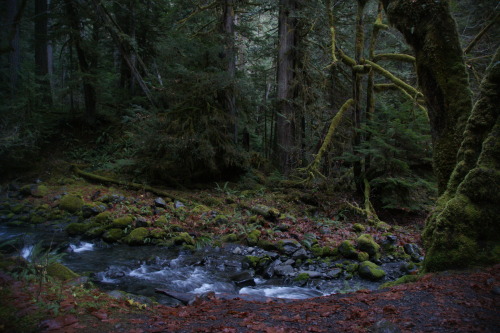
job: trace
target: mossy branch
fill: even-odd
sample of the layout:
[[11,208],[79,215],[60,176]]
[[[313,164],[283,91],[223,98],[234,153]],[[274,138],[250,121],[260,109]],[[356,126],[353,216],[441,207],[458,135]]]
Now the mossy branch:
[[483,28],[469,44],[464,50],[464,54],[466,54],[470,52],[477,43],[484,35],[488,30],[500,21],[500,13],[497,13],[493,19]]
[[327,150],[331,142],[336,129],[342,119],[343,114],[354,104],[354,100],[349,98],[342,106],[338,112],[333,118],[326,136],[319,150],[311,164],[304,168],[301,168],[296,171],[306,174],[306,178],[300,182],[303,182],[301,183],[310,181],[318,177],[326,178],[319,170],[319,166],[322,158]]
[[336,64],[338,60],[336,56],[336,32],[334,23],[334,19],[333,12],[331,8],[331,0],[327,0],[326,3],[326,7],[328,15],[329,21],[331,40],[331,49],[332,61],[332,65]]
[[369,60],[364,60],[367,64],[372,66],[372,68],[393,82],[393,83],[402,88],[411,95],[413,95],[419,97],[423,96],[423,94],[415,88],[398,78],[387,70],[382,67],[374,62],[373,62]]
[[160,196],[169,198],[173,200],[177,200],[181,201],[185,203],[191,201],[166,191],[146,185],[107,177],[84,171],[75,166],[72,166],[72,170],[77,174],[87,179],[104,183],[110,183],[119,185],[136,190],[147,191],[155,194]]
[[409,94],[406,90],[399,86],[393,83],[389,83],[387,84],[375,84],[374,87],[374,91],[378,93],[381,92],[389,90],[397,90],[403,93],[403,95],[413,102],[422,112],[424,112],[428,120],[428,111],[425,106],[422,105],[422,101]]
[[400,61],[404,62],[415,63],[416,59],[413,56],[405,54],[404,54],[403,54],[383,53],[385,54],[378,54],[373,57],[373,62],[377,62],[381,60],[391,60]]

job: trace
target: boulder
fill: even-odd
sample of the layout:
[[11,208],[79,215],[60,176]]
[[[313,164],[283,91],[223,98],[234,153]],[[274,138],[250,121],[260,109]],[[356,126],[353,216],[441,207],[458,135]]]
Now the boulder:
[[76,213],[81,210],[82,207],[84,203],[82,199],[78,196],[74,195],[65,195],[60,199],[59,203],[59,207],[60,209],[68,212],[73,214]]
[[284,277],[286,276],[290,276],[294,274],[294,270],[292,266],[290,265],[276,265],[274,268],[274,273],[278,276]]
[[350,241],[347,240],[343,240],[338,249],[339,253],[346,258],[355,259],[357,259],[358,256],[354,246]]
[[167,205],[166,201],[162,198],[160,197],[158,197],[154,199],[154,205],[157,207],[166,208],[167,206]]
[[145,243],[145,239],[149,236],[149,231],[145,228],[141,227],[143,228],[137,228],[132,231],[128,236],[124,238],[125,242],[130,245],[142,245]]
[[240,288],[250,286],[255,286],[256,284],[254,280],[254,276],[252,272],[250,271],[244,271],[231,276],[231,280],[236,284],[236,286]]
[[376,243],[371,235],[367,234],[362,234],[362,235],[358,237],[356,241],[358,249],[369,254],[370,258],[378,258],[380,255],[380,246]]
[[408,243],[403,246],[405,253],[411,256],[412,260],[416,262],[420,262],[423,261],[423,253],[419,246],[413,243]]
[[291,255],[301,248],[303,247],[301,245],[297,240],[293,239],[284,239],[286,240],[281,240],[278,242],[278,246],[283,253],[287,255]]
[[386,274],[384,270],[374,263],[369,261],[363,261],[359,266],[358,271],[360,276],[366,279],[373,280],[371,281],[376,281],[382,279]]

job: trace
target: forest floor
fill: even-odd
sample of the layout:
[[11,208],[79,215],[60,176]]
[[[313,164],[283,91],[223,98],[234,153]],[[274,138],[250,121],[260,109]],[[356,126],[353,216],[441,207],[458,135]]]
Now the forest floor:
[[[500,265],[465,271],[457,271],[423,275],[418,281],[375,291],[363,290],[348,294],[339,294],[304,300],[282,300],[272,299],[262,302],[253,302],[240,299],[226,300],[212,298],[196,300],[193,305],[172,307],[155,304],[146,305],[127,299],[118,299],[78,281],[62,282],[45,282],[35,275],[27,279],[14,279],[4,258],[0,262],[0,332],[264,332],[500,332]],[[360,235],[355,224],[364,224],[362,233],[368,233],[379,243],[389,232],[397,237],[399,246],[408,243],[420,244],[420,234],[425,216],[407,214],[399,215],[386,212],[380,217],[389,224],[379,227],[346,209],[346,202],[355,203],[355,199],[341,193],[326,193],[318,189],[307,190],[293,189],[273,191],[261,186],[249,190],[226,183],[217,185],[210,190],[194,191],[171,191],[172,196],[183,199],[182,207],[176,208],[175,199],[163,208],[154,207],[156,195],[146,191],[136,191],[90,183],[76,176],[54,177],[41,183],[48,185],[41,196],[33,185],[27,186],[33,192],[22,200],[31,211],[46,217],[52,209],[56,211],[61,194],[76,194],[89,204],[99,198],[116,196],[125,198],[120,202],[108,203],[107,210],[116,218],[128,215],[141,216],[154,230],[161,215],[165,215],[196,238],[217,241],[223,236],[230,233],[241,234],[257,228],[263,231],[261,238],[271,241],[293,238],[303,242],[306,235],[313,235],[319,245],[335,248],[345,239],[353,240]],[[278,210],[280,217],[264,218],[251,210],[258,205]],[[242,242],[249,241],[239,236]]]

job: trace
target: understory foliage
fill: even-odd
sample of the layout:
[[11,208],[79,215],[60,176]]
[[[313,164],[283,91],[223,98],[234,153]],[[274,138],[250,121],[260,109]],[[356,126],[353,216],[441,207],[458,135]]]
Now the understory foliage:
[[370,183],[371,191],[371,199],[375,204],[384,208],[414,211],[427,209],[431,206],[436,195],[435,190],[435,181],[432,171],[432,159],[431,140],[426,115],[419,109],[413,109],[410,103],[398,104],[390,101],[380,104],[373,117],[361,128],[360,133],[366,139],[353,148],[354,152],[345,154],[342,159],[352,162],[357,160],[365,161],[364,175]]

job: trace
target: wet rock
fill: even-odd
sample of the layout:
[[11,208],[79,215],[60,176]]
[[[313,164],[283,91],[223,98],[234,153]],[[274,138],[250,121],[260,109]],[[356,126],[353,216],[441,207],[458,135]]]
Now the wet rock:
[[419,246],[413,243],[408,243],[403,246],[405,253],[411,256],[412,260],[416,262],[420,262],[423,261],[423,253]]
[[167,207],[167,203],[166,202],[163,198],[159,197],[158,197],[154,199],[154,203],[156,207],[166,208]]
[[341,275],[342,271],[343,270],[339,268],[335,268],[330,270],[326,273],[326,277],[329,278],[337,278]]
[[97,215],[105,210],[105,207],[100,205],[99,206],[89,205],[83,205],[82,208],[82,216],[85,218],[89,218],[93,216]]
[[293,267],[290,265],[276,265],[274,268],[275,275],[283,277],[285,276],[289,276],[293,275],[294,271]]
[[280,248],[284,254],[291,255],[301,248],[302,247],[298,241],[294,239],[284,239],[286,240],[281,240],[278,244]]
[[244,271],[242,272],[231,276],[231,280],[240,288],[250,286],[255,286],[256,284],[254,280],[254,276],[252,272],[250,271]]
[[302,248],[296,251],[292,254],[292,259],[297,260],[302,260],[310,258],[306,250]]
[[138,227],[144,227],[146,228],[151,226],[150,220],[149,222],[145,217],[140,216],[135,219],[135,226]]
[[376,333],[400,333],[401,329],[395,324],[391,322],[384,319],[382,319],[372,326],[369,330],[369,332]]
[[307,274],[311,279],[314,278],[320,278],[324,275],[320,272],[316,271],[312,271],[306,270],[308,271],[299,271],[299,275],[302,274]]

